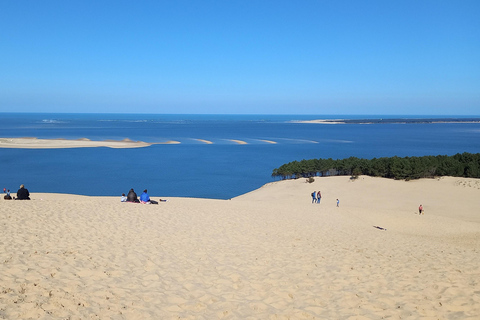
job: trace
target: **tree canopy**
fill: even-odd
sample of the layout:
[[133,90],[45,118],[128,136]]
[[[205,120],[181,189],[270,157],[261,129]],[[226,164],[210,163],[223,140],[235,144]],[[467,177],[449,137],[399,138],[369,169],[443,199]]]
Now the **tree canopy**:
[[469,153],[459,153],[452,156],[443,155],[433,156],[411,157],[387,157],[368,159],[353,157],[342,159],[333,160],[332,158],[324,159],[315,159],[296,161],[291,162],[274,169],[272,173],[272,177],[280,177],[283,179],[288,179],[304,177],[342,175],[364,175],[397,179],[409,179],[429,178],[439,176],[449,176],[475,178],[480,178],[480,153],[473,154]]

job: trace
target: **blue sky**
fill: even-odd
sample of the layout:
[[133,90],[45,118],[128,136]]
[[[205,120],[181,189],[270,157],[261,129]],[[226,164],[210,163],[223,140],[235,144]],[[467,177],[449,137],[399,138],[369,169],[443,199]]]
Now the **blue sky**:
[[0,112],[84,112],[300,114],[384,114],[480,115],[480,1],[394,1],[260,1],[76,1],[19,1],[0,0]]

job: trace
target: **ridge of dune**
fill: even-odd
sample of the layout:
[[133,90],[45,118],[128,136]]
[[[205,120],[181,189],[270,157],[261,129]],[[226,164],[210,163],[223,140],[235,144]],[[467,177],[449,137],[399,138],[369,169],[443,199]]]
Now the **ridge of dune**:
[[[11,319],[61,318],[140,319],[180,318],[191,319],[244,318],[261,319],[355,319],[404,318],[475,319],[480,312],[480,254],[480,219],[477,205],[480,192],[480,179],[447,178],[398,181],[362,176],[354,181],[346,177],[316,178],[311,184],[302,179],[272,182],[256,190],[229,200],[171,198],[157,205],[121,203],[119,197],[95,197],[31,192],[32,201],[7,201],[0,198],[0,219],[2,226],[0,237],[0,317]],[[323,192],[320,204],[310,202],[313,190]],[[418,204],[424,204],[425,215],[418,215]]]

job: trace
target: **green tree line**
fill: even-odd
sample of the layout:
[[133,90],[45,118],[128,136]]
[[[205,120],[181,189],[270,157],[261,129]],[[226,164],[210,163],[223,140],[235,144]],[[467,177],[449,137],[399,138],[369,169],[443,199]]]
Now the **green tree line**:
[[350,175],[354,176],[363,175],[396,179],[405,179],[405,180],[443,176],[465,177],[472,178],[480,178],[480,153],[473,154],[469,153],[459,153],[452,156],[443,155],[433,156],[411,157],[387,157],[368,159],[353,157],[335,160],[331,158],[325,159],[315,159],[296,161],[291,162],[274,169],[272,173],[272,177],[280,177],[283,179],[292,179],[304,177],[344,175]]

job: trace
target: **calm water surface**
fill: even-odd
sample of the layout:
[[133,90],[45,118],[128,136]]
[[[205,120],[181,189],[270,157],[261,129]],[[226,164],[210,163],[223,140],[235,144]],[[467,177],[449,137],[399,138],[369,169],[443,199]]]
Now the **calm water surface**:
[[[95,148],[61,149],[0,149],[0,160],[4,168],[0,177],[0,186],[16,191],[20,183],[24,183],[31,192],[51,192],[117,196],[133,187],[138,192],[148,187],[150,194],[165,197],[173,196],[227,199],[253,190],[271,181],[272,170],[289,161],[316,158],[341,158],[353,156],[367,158],[395,156],[450,155],[463,152],[480,153],[480,123],[378,124],[343,124],[333,125],[294,123],[298,120],[352,118],[386,118],[382,116],[260,115],[167,115],[85,114],[19,114],[5,113],[0,115],[0,137],[26,137],[104,140],[109,139],[121,140],[126,138],[149,142],[177,141],[181,144],[159,144],[144,148],[126,149]],[[204,144],[198,139],[209,140],[212,144]],[[231,140],[241,140],[247,144],[239,144]]]

